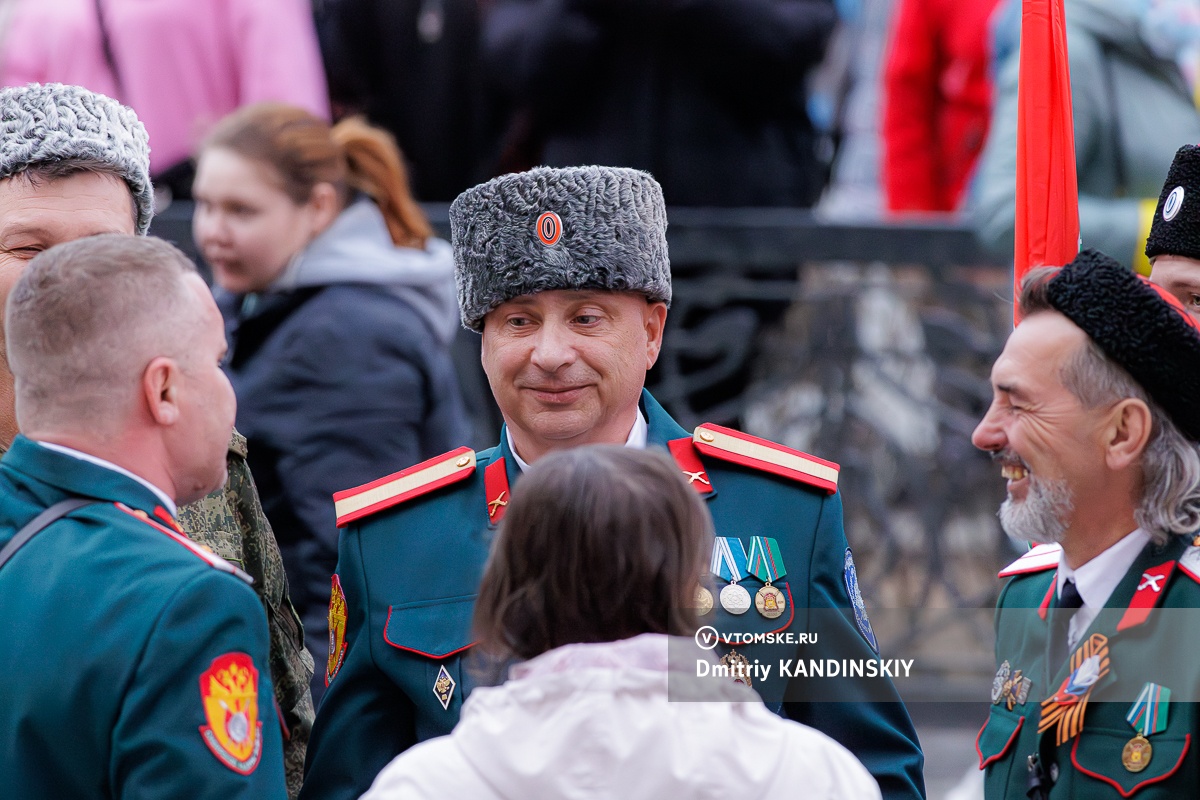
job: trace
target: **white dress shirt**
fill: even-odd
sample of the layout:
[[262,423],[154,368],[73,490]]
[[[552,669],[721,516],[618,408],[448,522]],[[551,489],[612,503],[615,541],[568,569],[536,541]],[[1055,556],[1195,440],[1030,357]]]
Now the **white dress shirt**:
[[1068,651],[1073,651],[1079,640],[1103,608],[1118,584],[1151,539],[1148,533],[1138,528],[1074,571],[1066,563],[1061,552],[1057,575],[1057,596],[1061,597],[1062,588],[1067,580],[1073,580],[1084,603],[1071,618],[1068,637]]
[[[624,446],[642,450],[647,446],[648,436],[648,423],[639,407],[636,419]],[[518,465],[522,472],[527,470],[529,466],[527,462],[523,460],[516,450],[510,430],[506,427],[505,429],[508,445]]]

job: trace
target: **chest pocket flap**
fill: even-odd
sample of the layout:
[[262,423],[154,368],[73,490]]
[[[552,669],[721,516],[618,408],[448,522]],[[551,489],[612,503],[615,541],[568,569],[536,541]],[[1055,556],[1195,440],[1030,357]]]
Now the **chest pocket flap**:
[[1026,719],[1024,715],[1018,714],[996,705],[992,707],[987,720],[977,736],[976,747],[979,758],[979,766],[981,770],[1003,757],[1013,745]]
[[[1149,740],[1153,748],[1149,764],[1141,772],[1131,772],[1122,767],[1122,754],[1133,733],[1132,728],[1128,734],[1097,730],[1085,730],[1077,737],[1071,751],[1071,764],[1083,775],[1117,790],[1121,797],[1129,799],[1145,787],[1164,781],[1179,771],[1190,748],[1190,734],[1173,737],[1163,734],[1152,736]],[[1105,791],[1093,785],[1088,794]]]
[[442,659],[462,652],[472,645],[470,634],[476,595],[464,596],[390,606],[383,631],[384,640],[393,647],[433,659]]

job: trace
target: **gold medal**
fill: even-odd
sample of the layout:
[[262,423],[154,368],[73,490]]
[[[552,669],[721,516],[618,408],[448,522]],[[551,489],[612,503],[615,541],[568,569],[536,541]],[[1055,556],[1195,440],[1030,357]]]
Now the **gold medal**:
[[721,605],[729,614],[740,615],[748,611],[752,602],[748,591],[736,583],[732,583],[723,587],[719,595]]
[[752,683],[751,678],[751,666],[749,660],[743,655],[734,650],[730,650],[730,652],[723,656],[720,660],[721,665],[729,668],[729,675],[734,681],[750,687]]
[[695,601],[697,613],[700,617],[706,615],[712,611],[714,604],[713,596],[709,590],[702,586],[698,586],[695,596]]
[[786,598],[782,591],[768,583],[758,590],[755,599],[755,607],[762,616],[769,619],[775,619],[781,616],[786,608]]
[[1134,773],[1143,771],[1148,765],[1152,757],[1152,745],[1145,737],[1139,734],[1126,743],[1122,752],[1122,764],[1127,771]]

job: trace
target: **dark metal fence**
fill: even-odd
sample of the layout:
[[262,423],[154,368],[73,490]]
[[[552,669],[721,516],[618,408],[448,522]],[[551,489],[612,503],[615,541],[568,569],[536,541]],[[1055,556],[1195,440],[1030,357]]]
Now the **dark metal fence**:
[[[900,226],[823,223],[808,212],[785,209],[672,209],[668,214],[674,297],[662,354],[648,381],[652,392],[686,428],[707,421],[731,425],[840,463],[847,534],[855,554],[868,604],[905,620],[882,643],[893,654],[917,655],[940,679],[927,690],[931,700],[980,698],[992,671],[991,634],[985,615],[961,611],[991,607],[999,588],[995,572],[1016,554],[999,529],[994,513],[1004,494],[998,471],[970,443],[971,432],[990,400],[988,374],[1011,325],[1009,268],[984,256],[968,228],[940,221]],[[464,332],[455,355],[477,426],[476,446],[493,444],[499,420],[478,364],[478,336]],[[156,219],[153,232],[190,248],[190,205],[175,204]],[[447,206],[426,206],[439,235],[448,236]]]

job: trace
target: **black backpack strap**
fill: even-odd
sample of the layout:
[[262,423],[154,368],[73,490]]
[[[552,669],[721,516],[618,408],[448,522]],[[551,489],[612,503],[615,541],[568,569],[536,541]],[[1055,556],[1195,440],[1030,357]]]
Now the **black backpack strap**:
[[15,555],[18,550],[44,528],[75,510],[99,501],[80,497],[71,497],[55,504],[44,510],[18,532],[0,552],[0,568]]

